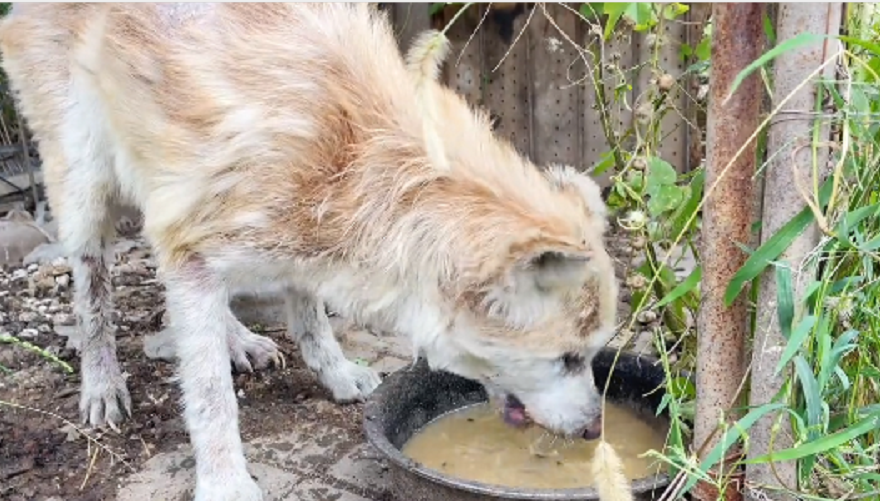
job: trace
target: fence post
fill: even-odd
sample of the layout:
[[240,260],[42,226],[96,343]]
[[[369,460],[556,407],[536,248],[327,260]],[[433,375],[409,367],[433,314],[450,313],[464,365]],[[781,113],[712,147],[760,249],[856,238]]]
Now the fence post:
[[[772,159],[765,175],[761,241],[765,242],[806,206],[796,188],[795,175],[801,176],[801,184],[811,184],[812,148],[798,148],[799,144],[810,140],[816,125],[814,114],[817,84],[811,82],[796,93],[770,126],[768,146]],[[776,368],[787,343],[781,332],[776,311],[777,283],[773,267],[769,267],[762,277],[757,302],[757,326],[753,348],[750,406],[759,406],[769,403],[783,386],[785,373],[776,374]],[[842,18],[842,3],[785,3],[780,5],[777,24],[779,43],[805,32],[838,36]],[[801,84],[818,67],[835,55],[833,39],[821,44],[813,44],[793,50],[774,61],[774,108]],[[747,465],[746,472],[748,481],[758,489],[748,499],[795,500],[785,489],[798,490],[797,462],[789,462]],[[815,224],[794,240],[778,259],[792,266],[793,292],[796,306],[800,303],[804,290],[815,276],[815,267],[802,268],[802,262],[819,241],[820,234]],[[764,416],[750,430],[749,457],[757,457],[778,450],[793,447],[793,439],[789,420],[784,415],[778,431],[771,429],[780,416],[775,413]],[[818,147],[816,161],[823,177],[827,174],[828,148]],[[819,133],[820,141],[829,140],[829,122],[824,120]],[[824,78],[832,78],[836,67],[829,63],[822,74]],[[775,487],[764,492],[761,486]]]
[[[724,292],[735,272],[745,263],[746,255],[736,244],[749,242],[753,203],[756,141],[748,141],[758,125],[761,85],[758,74],[751,74],[730,97],[731,85],[737,74],[758,57],[761,49],[763,3],[714,3],[713,8],[712,71],[710,79],[707,124],[706,198],[704,208],[702,243],[703,271],[702,296],[697,325],[698,334],[696,380],[697,394],[694,442],[701,460],[720,440],[718,421],[731,419],[730,409],[738,406],[745,367],[745,341],[748,330],[748,312],[744,294],[729,307],[725,306]],[[739,485],[732,481],[722,495],[713,485],[701,481],[693,491],[695,499],[706,501],[715,501],[721,494],[726,501],[740,501]],[[738,449],[722,464],[717,465],[710,474],[715,480],[730,474],[718,470],[729,467],[731,459],[738,459]]]

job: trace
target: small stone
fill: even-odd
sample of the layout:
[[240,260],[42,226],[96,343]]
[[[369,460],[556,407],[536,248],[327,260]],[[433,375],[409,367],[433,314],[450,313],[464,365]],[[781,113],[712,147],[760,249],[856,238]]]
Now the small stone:
[[29,311],[19,313],[19,322],[28,323],[36,321],[38,317],[37,313]]
[[38,333],[37,329],[29,328],[25,328],[27,329],[23,329],[19,334],[19,337],[25,339],[32,339],[37,337]]
[[50,290],[54,288],[56,284],[55,279],[51,275],[42,277],[36,281],[35,285],[37,289],[42,290]]
[[51,326],[47,324],[41,324],[39,325],[38,325],[37,329],[40,333],[47,334],[52,332],[53,330]]
[[65,274],[64,275],[60,275],[55,277],[55,282],[61,290],[68,288],[70,281],[70,276]]
[[66,424],[58,429],[58,431],[65,435],[65,442],[72,442],[78,439],[81,433],[77,429],[73,424]]
[[650,324],[656,321],[658,317],[654,311],[646,310],[639,313],[637,317],[638,322],[642,324]]
[[75,317],[68,313],[56,313],[52,318],[52,322],[57,326],[59,325],[64,326],[71,326],[75,324]]
[[33,263],[28,265],[26,269],[28,273],[34,273],[38,271],[39,269],[39,265],[35,263]]

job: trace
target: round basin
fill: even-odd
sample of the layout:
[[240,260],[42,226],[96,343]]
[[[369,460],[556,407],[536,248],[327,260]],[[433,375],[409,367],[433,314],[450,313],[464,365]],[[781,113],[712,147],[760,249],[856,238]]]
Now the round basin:
[[[472,501],[498,499],[521,500],[599,500],[594,488],[566,489],[530,489],[492,485],[449,476],[424,466],[404,455],[400,450],[410,438],[435,418],[464,407],[486,401],[487,397],[481,384],[446,372],[430,370],[423,359],[416,364],[400,370],[388,376],[367,401],[364,412],[364,427],[367,438],[390,463],[391,486],[399,501]],[[663,397],[662,388],[658,389],[664,379],[663,369],[654,358],[621,352],[608,391],[609,400],[628,407],[665,432],[669,424],[667,417],[654,415]],[[633,496],[639,500],[655,499],[670,482],[666,474],[660,474],[632,481]],[[603,389],[615,356],[615,349],[603,349],[594,358],[593,369],[598,389]]]

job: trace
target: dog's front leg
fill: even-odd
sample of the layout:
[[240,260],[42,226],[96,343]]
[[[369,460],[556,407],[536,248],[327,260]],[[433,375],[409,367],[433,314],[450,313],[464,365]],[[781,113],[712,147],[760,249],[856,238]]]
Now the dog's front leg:
[[192,255],[166,271],[167,303],[171,324],[176,335],[180,382],[183,394],[184,416],[193,447],[196,461],[196,480],[195,501],[256,501],[262,499],[261,491],[247,471],[239,430],[237,401],[234,393],[227,339],[229,330],[228,293],[222,280],[214,274],[202,259]]

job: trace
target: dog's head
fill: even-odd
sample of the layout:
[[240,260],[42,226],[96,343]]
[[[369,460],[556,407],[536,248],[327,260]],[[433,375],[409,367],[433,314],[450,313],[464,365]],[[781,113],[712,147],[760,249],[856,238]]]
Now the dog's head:
[[595,354],[612,337],[616,313],[617,287],[612,262],[605,248],[606,210],[597,185],[589,178],[568,167],[551,166],[539,179],[547,185],[535,188],[535,196],[550,196],[537,204],[548,209],[544,214],[524,214],[496,227],[481,226],[480,232],[472,235],[476,246],[487,250],[475,252],[480,278],[457,297],[454,324],[428,354],[430,364],[483,383],[493,400],[502,403],[505,419],[512,424],[534,423],[557,434],[597,439],[601,429],[601,395],[594,382],[591,363]]
[[552,166],[541,172],[507,143],[494,135],[487,113],[469,107],[460,96],[436,82],[437,69],[447,49],[444,35],[429,31],[409,50],[408,59],[424,123],[423,130],[428,157],[437,170],[450,179],[444,192],[432,203],[433,214],[443,216],[441,225],[446,240],[459,242],[451,247],[466,255],[445,256],[454,264],[449,286],[453,308],[443,334],[419,342],[431,365],[482,382],[493,399],[504,404],[504,419],[513,424],[535,423],[557,434],[597,439],[601,431],[601,397],[593,379],[591,364],[594,355],[612,337],[616,313],[617,287],[612,262],[605,249],[606,209],[595,181],[569,167]]

